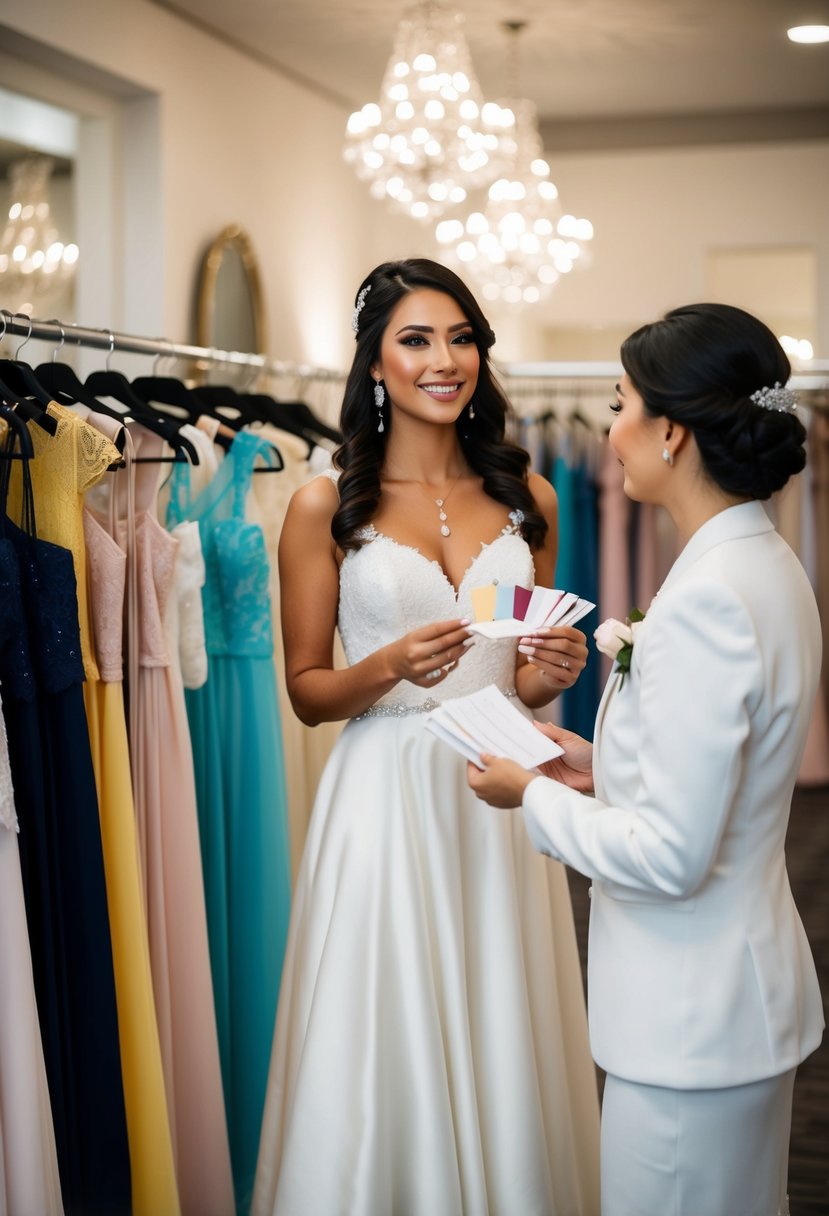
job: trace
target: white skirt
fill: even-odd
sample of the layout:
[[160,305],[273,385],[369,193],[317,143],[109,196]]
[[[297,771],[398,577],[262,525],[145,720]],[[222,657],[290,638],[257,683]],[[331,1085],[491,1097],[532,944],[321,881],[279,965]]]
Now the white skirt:
[[424,730],[420,714],[402,718],[376,717],[350,722],[336,744],[321,780],[295,894],[280,996],[252,1213],[261,1216],[598,1216],[598,1104],[569,894],[564,869],[532,850],[519,811],[494,811],[468,790],[463,759]]
[[602,1107],[602,1216],[787,1216],[787,1170],[795,1069],[784,1074],[741,1086],[706,1090],[679,1090],[639,1084],[607,1075]]

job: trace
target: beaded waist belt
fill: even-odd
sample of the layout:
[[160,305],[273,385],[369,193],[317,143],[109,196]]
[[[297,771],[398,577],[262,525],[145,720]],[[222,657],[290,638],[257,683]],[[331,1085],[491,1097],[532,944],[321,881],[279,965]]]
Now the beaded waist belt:
[[[371,717],[392,717],[401,718],[416,714],[423,714],[440,707],[442,702],[430,697],[420,704],[414,705],[403,703],[393,703],[375,704],[360,714],[355,716],[352,720],[357,721]],[[516,697],[517,691],[514,687],[506,690],[501,690],[506,697]]]

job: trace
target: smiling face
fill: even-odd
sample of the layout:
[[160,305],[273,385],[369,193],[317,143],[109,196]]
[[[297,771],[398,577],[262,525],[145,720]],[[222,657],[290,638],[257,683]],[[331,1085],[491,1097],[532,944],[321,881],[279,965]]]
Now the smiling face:
[[378,361],[370,368],[374,378],[384,380],[387,397],[400,413],[428,422],[453,423],[472,398],[477,384],[480,360],[471,325],[460,306],[452,296],[436,290],[425,288],[407,293],[398,303],[392,312],[382,338]]
[[666,419],[651,416],[646,411],[642,397],[637,391],[626,372],[617,386],[617,402],[611,407],[616,415],[609,432],[609,442],[624,469],[624,489],[629,498],[640,502],[661,504],[664,500],[664,489],[671,470],[661,456],[666,442]]

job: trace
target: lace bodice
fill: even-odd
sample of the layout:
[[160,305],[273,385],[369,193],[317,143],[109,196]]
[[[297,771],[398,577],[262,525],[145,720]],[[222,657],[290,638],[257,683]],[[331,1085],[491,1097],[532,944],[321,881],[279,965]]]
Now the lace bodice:
[[[74,560],[84,669],[88,679],[98,679],[98,672],[93,653],[87,592],[86,557],[83,518],[83,496],[86,490],[102,478],[110,465],[120,460],[120,453],[111,441],[96,429],[64,407],[54,402],[48,405],[48,412],[57,422],[57,433],[53,437],[31,422],[29,427],[36,458],[30,462],[36,503],[39,537],[71,551]],[[9,496],[9,516],[16,521],[20,519],[21,485],[19,470],[13,468]]]
[[207,681],[208,671],[202,593],[206,575],[198,524],[194,521],[185,521],[173,528],[172,535],[178,542],[178,555],[175,568],[175,591],[170,603],[172,614],[172,635],[177,642],[183,684],[185,688],[193,689],[201,687]]
[[174,466],[167,518],[168,526],[174,527],[185,519],[198,519],[206,571],[203,593],[205,631],[208,654],[269,657],[273,652],[269,562],[261,526],[245,520],[245,505],[255,461],[260,457],[269,462],[273,457],[272,446],[250,433],[238,432],[218,472],[210,484],[195,500],[191,502],[188,475],[185,466]]
[[[530,588],[534,583],[534,568],[530,549],[513,522],[496,539],[482,547],[465,572],[457,593],[439,564],[423,556],[417,549],[401,544],[375,530],[372,524],[360,531],[366,542],[360,549],[349,551],[341,564],[340,579],[339,628],[349,665],[356,663],[375,650],[428,623],[472,616],[470,589],[476,586],[496,582],[520,584]],[[477,636],[472,654],[465,656],[434,693],[441,700],[469,693],[493,682],[505,692],[514,686],[517,641],[513,640],[488,640]],[[430,698],[427,690],[403,680],[375,704],[379,707],[422,707]]]
[[123,621],[127,558],[126,552],[106,530],[89,506],[84,505],[83,520],[86,547],[87,569],[90,592],[90,607],[92,634],[100,678],[105,682],[120,682],[123,678]]

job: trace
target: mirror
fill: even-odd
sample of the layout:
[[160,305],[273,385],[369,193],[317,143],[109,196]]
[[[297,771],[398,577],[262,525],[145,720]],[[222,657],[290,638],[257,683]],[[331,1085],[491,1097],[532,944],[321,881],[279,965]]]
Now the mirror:
[[238,225],[228,225],[207,248],[199,273],[197,296],[196,341],[199,346],[230,351],[266,353],[266,323],[259,268],[249,237]]

